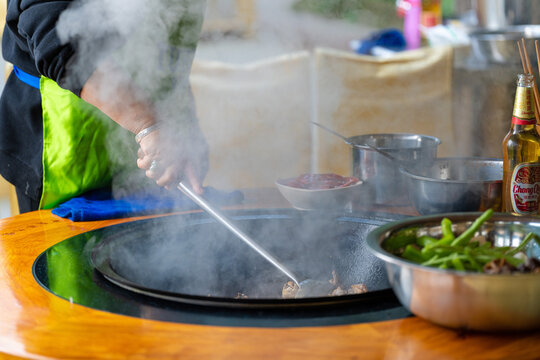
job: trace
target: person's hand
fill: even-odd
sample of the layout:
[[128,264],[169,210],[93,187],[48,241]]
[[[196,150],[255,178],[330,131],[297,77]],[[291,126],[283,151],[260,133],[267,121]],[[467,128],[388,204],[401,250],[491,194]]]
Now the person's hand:
[[208,147],[206,142],[200,131],[196,131],[195,135],[188,136],[172,131],[167,131],[166,126],[153,131],[140,140],[139,156],[137,163],[139,168],[146,170],[146,176],[156,181],[157,185],[162,186],[168,189],[175,189],[180,181],[186,179],[190,184],[193,190],[199,194],[203,194],[202,181],[207,172],[208,166]]
[[[137,163],[139,168],[146,170],[146,175],[155,181],[159,185],[173,190],[182,179],[187,179],[195,192],[202,194],[202,188],[201,184],[208,169],[208,147],[205,139],[197,125],[196,120],[186,121],[186,128],[179,127],[175,130],[165,124],[159,123],[159,130],[152,131],[141,139]],[[158,122],[154,106],[147,97],[113,61],[104,61],[87,81],[81,92],[81,98],[99,109],[124,128],[136,134]]]

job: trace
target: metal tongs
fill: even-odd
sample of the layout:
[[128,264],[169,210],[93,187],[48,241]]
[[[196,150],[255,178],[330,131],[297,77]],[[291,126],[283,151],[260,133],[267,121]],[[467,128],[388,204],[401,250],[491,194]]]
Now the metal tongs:
[[188,186],[181,181],[178,185],[178,189],[186,195],[207,213],[223,225],[237,237],[243,241],[294,282],[299,288],[295,298],[326,296],[333,288],[332,284],[328,281],[322,281],[310,279],[302,279],[295,274],[249,236],[240,229],[224,215],[201,196],[196,193]]

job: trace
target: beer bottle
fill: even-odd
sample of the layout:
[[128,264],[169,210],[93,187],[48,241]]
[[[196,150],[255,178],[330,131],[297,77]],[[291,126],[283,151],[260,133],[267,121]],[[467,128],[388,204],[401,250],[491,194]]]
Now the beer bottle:
[[522,215],[537,214],[539,209],[540,191],[540,135],[536,127],[536,117],[534,104],[533,83],[534,79],[532,74],[519,74],[518,76],[515,100],[513,109],[511,129],[503,141],[503,180],[502,211]]

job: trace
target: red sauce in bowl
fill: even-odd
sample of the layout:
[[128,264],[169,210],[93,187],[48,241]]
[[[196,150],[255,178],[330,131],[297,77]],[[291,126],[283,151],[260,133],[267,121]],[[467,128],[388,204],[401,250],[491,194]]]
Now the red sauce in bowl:
[[315,190],[339,188],[349,186],[358,183],[359,179],[355,177],[345,177],[331,173],[324,174],[303,174],[298,177],[289,179],[281,180],[280,183],[284,185],[297,188]]

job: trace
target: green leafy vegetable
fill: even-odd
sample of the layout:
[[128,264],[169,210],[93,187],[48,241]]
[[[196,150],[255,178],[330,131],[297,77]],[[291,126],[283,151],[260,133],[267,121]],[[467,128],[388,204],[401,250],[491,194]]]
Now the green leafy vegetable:
[[394,233],[383,242],[382,246],[388,251],[410,261],[426,266],[463,271],[470,271],[483,272],[487,264],[491,265],[497,261],[515,267],[522,265],[525,261],[522,257],[515,257],[515,255],[525,250],[529,243],[534,239],[540,246],[540,236],[531,232],[526,235],[518,247],[495,247],[488,241],[482,243],[473,237],[479,231],[483,224],[493,216],[493,209],[488,209],[483,213],[462,233],[456,237],[452,229],[452,221],[446,217],[441,220],[441,238],[439,239],[426,235],[418,235],[419,227],[411,227],[400,230]]

